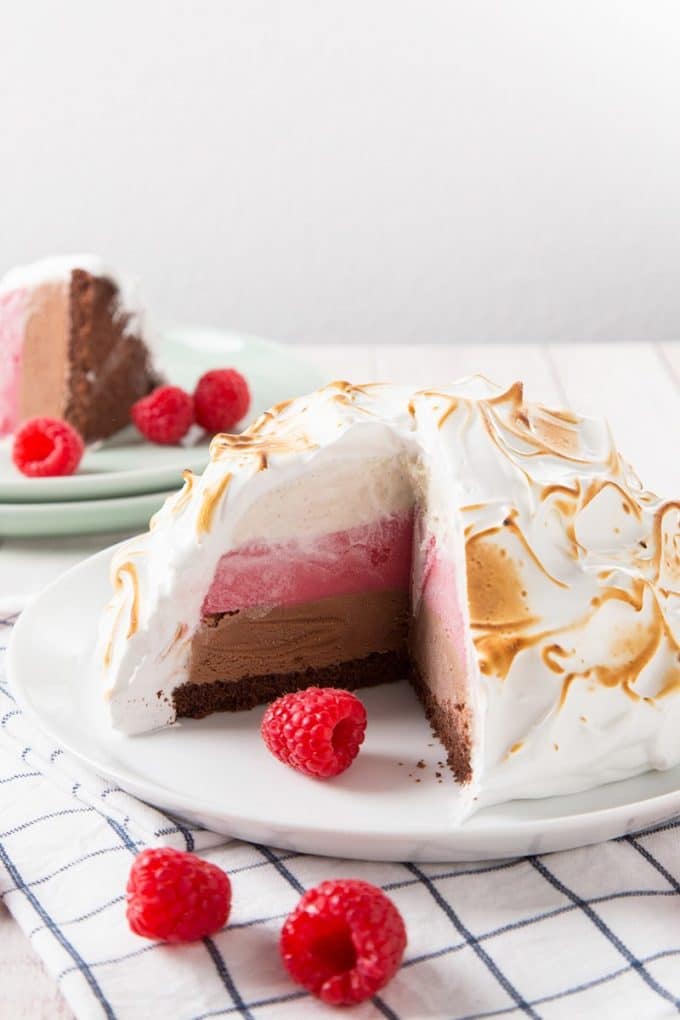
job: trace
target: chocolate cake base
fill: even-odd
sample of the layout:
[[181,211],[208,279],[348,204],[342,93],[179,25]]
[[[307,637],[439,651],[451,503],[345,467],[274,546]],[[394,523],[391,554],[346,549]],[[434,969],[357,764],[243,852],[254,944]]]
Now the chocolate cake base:
[[409,678],[414,689],[420,700],[433,732],[447,750],[447,762],[457,781],[462,784],[468,783],[472,779],[471,756],[471,739],[468,707],[462,703],[455,704],[448,702],[443,705],[434,698],[429,688],[415,669],[411,667]]
[[176,688],[173,694],[174,707],[179,718],[202,718],[216,711],[233,711],[246,710],[271,701],[285,693],[300,690],[312,685],[322,687],[334,687],[353,690],[411,677],[411,663],[405,651],[391,651],[382,653],[374,653],[363,658],[318,668],[309,668],[298,672],[247,677],[231,682],[216,680],[206,683],[187,682]]

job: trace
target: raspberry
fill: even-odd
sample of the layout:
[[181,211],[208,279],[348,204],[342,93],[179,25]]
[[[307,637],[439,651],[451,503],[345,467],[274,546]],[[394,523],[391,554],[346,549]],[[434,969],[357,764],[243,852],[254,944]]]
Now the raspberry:
[[407,940],[404,922],[394,903],[378,888],[364,881],[347,879],[326,881],[306,892],[283,926],[280,939],[280,951],[284,964],[294,980],[330,1005],[352,1005],[370,998],[392,978],[400,966]]
[[199,380],[194,393],[195,414],[197,423],[209,433],[227,432],[243,419],[249,409],[251,398],[248,385],[244,377],[235,369],[217,369],[205,373]]
[[132,407],[131,412],[132,420],[140,432],[152,442],[163,445],[177,444],[189,430],[194,418],[193,403],[191,396],[179,387],[166,385],[157,388],[149,395],[137,401]]
[[12,452],[13,462],[22,473],[30,477],[62,476],[71,474],[75,472],[83,455],[84,445],[82,438],[75,429],[63,420],[45,417],[30,419],[22,425],[15,434]]
[[171,942],[188,942],[198,940],[216,932],[224,926],[229,915],[231,903],[231,886],[229,878],[219,867],[192,854],[168,848],[152,848],[139,852],[131,868],[127,886],[127,918],[132,931],[143,937]]
[[269,750],[283,762],[308,775],[319,778],[326,778],[337,775],[347,769],[357,755],[365,734],[366,724],[366,712],[362,703],[354,694],[342,689],[309,687],[305,690],[285,695],[273,702],[266,711],[262,721],[262,736]]

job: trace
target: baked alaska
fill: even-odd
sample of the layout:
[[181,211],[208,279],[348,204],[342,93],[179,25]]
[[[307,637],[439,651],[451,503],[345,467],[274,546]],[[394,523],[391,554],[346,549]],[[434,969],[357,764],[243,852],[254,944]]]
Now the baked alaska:
[[167,500],[146,534],[121,545],[112,559],[113,597],[103,617],[98,654],[112,725],[129,735],[216,711],[245,709],[311,683],[354,688],[407,678],[414,686],[461,789],[459,817],[481,805],[517,798],[565,794],[680,762],[680,502],[664,502],[645,490],[619,455],[605,422],[525,403],[520,382],[505,391],[475,376],[443,388],[417,391],[401,386],[334,383],[310,395],[279,404],[240,435],[216,435],[209,465],[200,478],[186,471],[184,489]]
[[95,255],[53,257],[11,270],[0,281],[0,435],[13,432],[19,424],[28,418],[46,416],[65,419],[88,441],[106,438],[129,424],[131,404],[151,391],[159,381],[152,367],[143,315],[127,284]]

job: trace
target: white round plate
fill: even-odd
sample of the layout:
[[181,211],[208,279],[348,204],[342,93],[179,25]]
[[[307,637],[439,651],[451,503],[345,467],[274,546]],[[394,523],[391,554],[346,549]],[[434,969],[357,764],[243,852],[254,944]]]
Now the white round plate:
[[666,773],[653,773],[570,797],[514,802],[481,811],[457,829],[447,819],[455,788],[452,777],[436,763],[445,758],[441,747],[432,736],[413,693],[405,684],[387,685],[360,693],[370,716],[366,741],[355,763],[344,775],[323,783],[303,776],[276,761],[265,748],[258,731],[263,709],[240,713],[223,713],[137,737],[125,737],[110,728],[92,650],[100,611],[110,594],[108,575],[109,549],[77,565],[42,592],[23,613],[14,630],[8,658],[10,683],[22,709],[63,747],[136,796],[228,835],[304,852],[359,859],[440,861],[493,859],[565,849],[611,838],[667,819],[680,812],[680,767]]
[[63,501],[54,503],[38,502],[25,504],[19,503],[0,504],[0,537],[53,537],[57,536],[95,534],[109,532],[132,532],[146,527],[151,516],[160,508],[164,501],[174,490],[161,493],[148,493],[118,498],[91,500]]
[[[0,502],[28,502],[92,499],[162,491],[178,486],[182,469],[202,470],[208,460],[208,439],[192,447],[154,445],[146,442],[132,427],[87,450],[77,474],[66,477],[28,479],[21,475],[11,462],[11,439],[0,440]],[[249,421],[281,400],[313,390],[324,382],[318,369],[298,358],[292,349],[272,342],[215,329],[188,325],[165,330],[159,343],[157,363],[169,382],[192,390],[201,374],[211,368],[234,367],[244,374],[251,388],[252,404],[248,414]]]

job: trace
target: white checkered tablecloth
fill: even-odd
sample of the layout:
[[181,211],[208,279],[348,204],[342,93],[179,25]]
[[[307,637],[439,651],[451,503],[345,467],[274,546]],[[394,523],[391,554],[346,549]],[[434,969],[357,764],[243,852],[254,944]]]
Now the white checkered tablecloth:
[[[455,1020],[501,1016],[654,1018],[680,1013],[680,869],[679,822],[594,847],[546,856],[471,865],[378,864],[313,857],[225,839],[158,812],[90,772],[32,728],[15,705],[3,673],[0,650],[0,895],[53,975],[77,1017],[147,1020],[151,1015],[180,1020],[230,1016],[278,1020],[337,1017],[339,1011],[325,1007],[291,983],[277,956],[279,926],[304,889],[328,877],[359,877],[380,885],[394,900],[406,920],[409,938],[405,961],[395,980],[372,1001],[352,1010],[352,1017]],[[162,844],[195,850],[221,866],[232,876],[233,912],[227,929],[199,944],[170,947],[141,940],[128,930],[124,915],[124,890],[131,859],[141,847]],[[7,646],[14,617],[0,618],[0,649]]]

